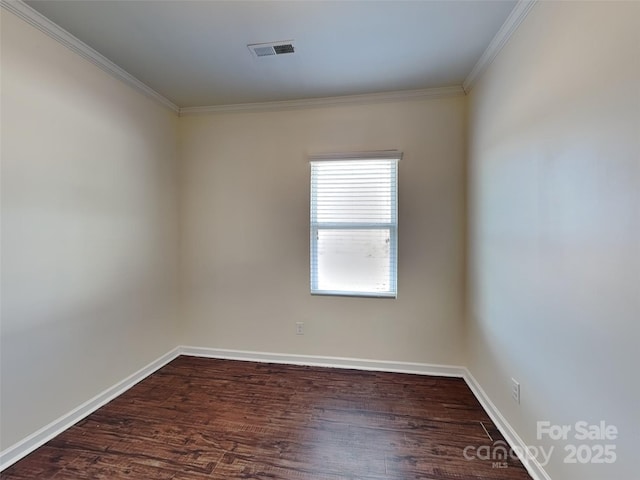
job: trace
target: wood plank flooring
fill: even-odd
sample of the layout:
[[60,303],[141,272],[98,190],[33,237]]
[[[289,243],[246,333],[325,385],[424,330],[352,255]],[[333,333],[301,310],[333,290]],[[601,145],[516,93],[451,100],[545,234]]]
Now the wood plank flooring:
[[0,474],[2,480],[33,479],[106,479],[193,480],[197,479],[370,480],[511,480],[530,479],[522,465],[512,458],[497,466],[492,460],[466,460],[462,453],[466,446],[492,446],[483,424],[494,441],[504,440],[462,379],[220,360],[181,356]]

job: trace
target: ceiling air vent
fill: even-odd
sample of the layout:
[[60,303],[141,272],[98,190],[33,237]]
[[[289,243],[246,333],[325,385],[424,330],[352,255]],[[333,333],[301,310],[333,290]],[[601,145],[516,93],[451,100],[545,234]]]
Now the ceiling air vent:
[[265,43],[253,44],[247,45],[250,50],[255,57],[262,57],[280,55],[294,53],[295,51],[293,41],[280,41],[278,42]]

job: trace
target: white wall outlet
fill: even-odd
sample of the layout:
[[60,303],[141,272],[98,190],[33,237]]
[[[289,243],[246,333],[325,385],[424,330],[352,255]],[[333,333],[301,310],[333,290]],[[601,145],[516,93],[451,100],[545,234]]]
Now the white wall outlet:
[[304,323],[302,322],[296,322],[296,335],[304,335]]
[[516,403],[520,404],[520,384],[515,379],[511,378],[511,394],[512,398]]

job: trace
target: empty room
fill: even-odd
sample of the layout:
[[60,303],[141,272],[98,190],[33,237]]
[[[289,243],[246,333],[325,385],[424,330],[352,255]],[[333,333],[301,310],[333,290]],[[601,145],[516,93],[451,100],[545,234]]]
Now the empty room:
[[422,1],[0,0],[1,168],[0,479],[300,480],[630,480],[637,477],[640,436],[640,1],[446,0]]

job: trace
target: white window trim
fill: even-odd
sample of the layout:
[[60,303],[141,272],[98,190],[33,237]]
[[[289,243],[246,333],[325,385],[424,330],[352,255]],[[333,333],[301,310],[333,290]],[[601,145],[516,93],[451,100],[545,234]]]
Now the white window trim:
[[[373,292],[321,290],[313,287],[317,284],[317,278],[311,278],[314,271],[310,266],[311,295],[381,298],[397,298],[397,278],[398,236],[398,189],[396,184],[395,195],[395,210],[394,214],[395,222],[384,224],[380,223],[366,224],[360,224],[356,227],[352,225],[351,228],[376,229],[389,229],[395,255],[391,255],[390,261],[393,274],[391,279],[392,283],[389,293],[381,292]],[[308,155],[309,163],[325,161],[366,160],[382,159],[399,161],[402,157],[402,152],[397,150],[372,151],[339,153],[325,153]],[[317,251],[317,235],[318,225],[310,224],[310,254],[312,259],[313,252]],[[344,228],[344,224],[333,224],[324,223],[321,228]],[[313,198],[313,188],[310,188],[310,201],[312,206]]]

